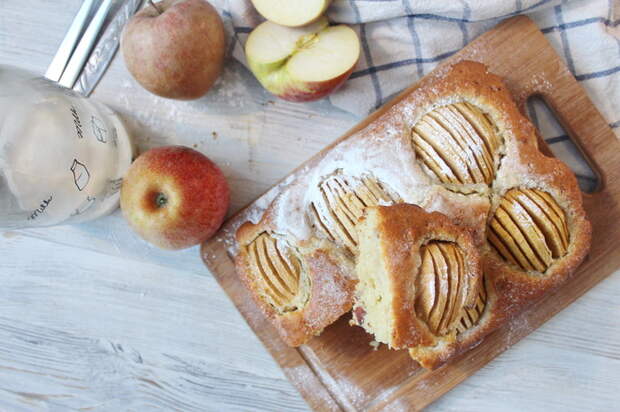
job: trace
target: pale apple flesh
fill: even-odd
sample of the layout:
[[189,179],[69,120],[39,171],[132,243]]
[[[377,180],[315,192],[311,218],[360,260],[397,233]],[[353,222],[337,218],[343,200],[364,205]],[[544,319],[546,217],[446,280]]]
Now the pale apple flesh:
[[183,146],[169,146],[149,150],[143,154],[132,164],[123,180],[121,191],[121,208],[124,216],[134,231],[149,243],[164,249],[176,250],[192,246],[204,241],[213,235],[221,225],[228,209],[230,197],[229,187],[220,169],[210,160],[198,151]]
[[306,25],[318,19],[325,11],[331,2],[330,0],[251,0],[254,6],[260,14],[268,20],[284,26],[296,27]]
[[246,45],[246,55],[250,68],[256,77],[267,90],[281,98],[292,101],[307,101],[316,100],[333,92],[347,80],[359,58],[360,52],[360,43],[356,33],[346,25],[330,26],[324,17],[309,25],[298,28],[284,27],[271,22],[265,22],[258,26],[249,36]]

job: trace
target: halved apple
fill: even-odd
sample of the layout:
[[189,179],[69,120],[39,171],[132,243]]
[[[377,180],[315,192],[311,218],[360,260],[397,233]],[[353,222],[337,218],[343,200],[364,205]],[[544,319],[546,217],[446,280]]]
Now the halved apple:
[[293,27],[303,26],[312,22],[319,18],[327,8],[332,0],[305,0],[301,1],[291,0],[251,0],[254,6],[260,14],[268,20],[281,25]]
[[344,25],[330,26],[324,17],[309,25],[297,28],[286,27],[267,21],[256,27],[249,36],[245,48],[247,61],[251,70],[262,85],[269,91],[282,99],[299,102],[317,100],[333,92],[348,79],[360,55],[360,44],[358,36],[352,29]]

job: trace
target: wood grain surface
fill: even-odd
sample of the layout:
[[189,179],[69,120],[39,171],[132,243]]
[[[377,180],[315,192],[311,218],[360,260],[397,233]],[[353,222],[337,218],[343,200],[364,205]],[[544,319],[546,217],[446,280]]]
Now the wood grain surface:
[[[598,192],[585,196],[585,207],[593,226],[593,246],[589,257],[574,276],[554,294],[549,295],[521,315],[488,336],[475,348],[435,371],[426,371],[410,360],[406,351],[390,351],[384,345],[375,351],[369,344],[371,337],[358,328],[349,328],[346,316],[330,326],[318,337],[298,348],[286,347],[249,297],[234,272],[234,265],[227,251],[226,239],[231,230],[247,218],[243,214],[229,221],[218,236],[203,245],[203,259],[267,348],[312,407],[318,410],[419,410],[434,401],[540,325],[620,266],[620,252],[615,246],[620,240],[620,233],[607,222],[620,220],[620,170],[617,166],[620,154],[620,144],[611,129],[534,23],[526,17],[516,17],[505,21],[477,39],[442,65],[465,59],[486,63],[490,71],[503,77],[519,106],[524,110],[527,99],[537,94],[547,101],[602,179]],[[371,123],[414,89],[414,85],[342,136],[337,142],[346,139]],[[306,170],[332,148],[333,144],[296,170]],[[277,187],[264,196],[271,199]],[[326,391],[334,402],[326,403]],[[261,197],[257,202],[268,204]]]
[[[5,411],[125,411],[172,410],[195,411],[270,411],[307,410],[307,406],[200,260],[197,248],[173,253],[156,250],[135,237],[117,213],[88,224],[0,233],[0,410]],[[323,103],[295,105],[274,99],[238,64],[229,59],[223,78],[209,95],[195,102],[175,102],[150,96],[132,80],[118,54],[92,97],[117,109],[128,123],[140,150],[169,143],[194,146],[222,166],[234,192],[231,213],[254,199],[300,164],[347,130],[358,120]],[[620,329],[617,320],[620,315],[620,278],[617,274],[600,283],[587,294],[429,407],[433,411],[614,411],[620,401]],[[43,74],[82,0],[0,0],[0,64],[13,64]]]

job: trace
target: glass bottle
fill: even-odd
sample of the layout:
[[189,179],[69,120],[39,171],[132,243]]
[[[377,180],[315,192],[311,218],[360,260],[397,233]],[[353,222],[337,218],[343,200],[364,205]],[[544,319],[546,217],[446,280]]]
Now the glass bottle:
[[83,97],[44,78],[13,67],[0,65],[0,228],[11,229],[77,223],[97,218],[111,212],[118,207],[122,177],[131,163],[133,151],[131,142],[127,131],[118,115],[104,105]]

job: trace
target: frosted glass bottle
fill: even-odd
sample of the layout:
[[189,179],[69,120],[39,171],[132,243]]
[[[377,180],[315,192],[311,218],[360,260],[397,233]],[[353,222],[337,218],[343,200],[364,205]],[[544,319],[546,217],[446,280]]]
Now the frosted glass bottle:
[[0,65],[0,228],[6,229],[76,223],[97,218],[111,212],[118,207],[120,186],[125,172],[131,163],[133,151],[129,136],[120,118],[103,104],[85,98],[48,80],[13,67]]

